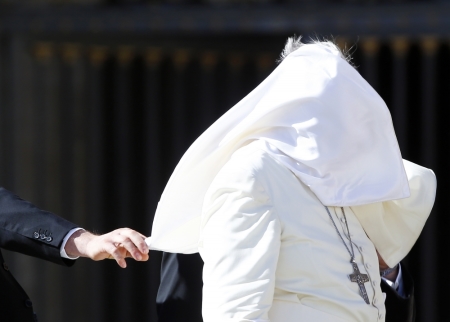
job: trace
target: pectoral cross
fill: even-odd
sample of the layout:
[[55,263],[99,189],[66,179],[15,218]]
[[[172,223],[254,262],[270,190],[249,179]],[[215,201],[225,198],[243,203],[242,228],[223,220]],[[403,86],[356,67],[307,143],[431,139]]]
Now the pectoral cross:
[[369,279],[367,274],[361,274],[357,265],[353,260],[351,263],[353,267],[354,273],[349,275],[351,282],[355,282],[359,285],[360,293],[363,298],[367,304],[371,304],[370,303],[364,284],[364,283],[369,282]]

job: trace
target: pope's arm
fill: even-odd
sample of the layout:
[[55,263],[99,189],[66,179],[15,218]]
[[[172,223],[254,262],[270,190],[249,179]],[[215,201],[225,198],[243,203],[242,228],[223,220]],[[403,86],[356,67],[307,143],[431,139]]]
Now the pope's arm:
[[218,174],[207,192],[204,205],[202,229],[199,251],[204,261],[203,278],[204,282],[203,293],[203,318],[205,322],[236,321],[255,321],[262,322],[269,321],[268,313],[272,305],[275,282],[275,275],[280,247],[280,238],[281,230],[280,223],[267,195],[264,188],[255,177],[251,169],[242,168],[230,161]]

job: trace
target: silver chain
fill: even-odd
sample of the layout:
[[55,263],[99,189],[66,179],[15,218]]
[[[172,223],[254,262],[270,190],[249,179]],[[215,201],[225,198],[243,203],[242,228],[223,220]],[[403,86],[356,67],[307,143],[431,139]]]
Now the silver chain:
[[354,262],[354,253],[353,244],[351,240],[350,232],[349,230],[347,221],[343,207],[341,207],[342,213],[344,217],[345,222],[350,242],[351,252],[350,249],[347,245],[338,229],[332,216],[327,206],[324,206],[335,228],[337,233],[341,239],[346,248],[349,253],[351,257],[351,258],[350,262]]

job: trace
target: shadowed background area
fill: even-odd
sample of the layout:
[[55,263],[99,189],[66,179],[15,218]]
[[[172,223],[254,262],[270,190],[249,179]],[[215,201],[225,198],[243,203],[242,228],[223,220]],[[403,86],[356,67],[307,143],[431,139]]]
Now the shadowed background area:
[[[418,322],[438,322],[447,316],[446,304],[450,299],[447,290],[445,259],[448,255],[450,226],[444,207],[445,196],[450,193],[447,151],[450,134],[448,129],[450,80],[450,1],[385,1],[265,0],[259,1],[205,0],[201,1],[65,0],[0,0],[0,184],[41,207],[54,212],[92,231],[102,233],[120,227],[131,227],[149,236],[154,210],[165,184],[182,154],[201,132],[252,89],[271,72],[288,36],[296,35],[334,37],[341,47],[353,47],[354,62],[358,70],[380,94],[389,106],[404,158],[435,170],[439,183],[435,207],[423,233],[407,260],[416,282]],[[48,322],[73,321],[156,321],[155,297],[159,283],[160,253],[152,252],[148,263],[129,262],[129,267],[123,271],[112,260],[96,263],[81,259],[70,269],[5,251],[10,268],[32,299],[40,320]]]

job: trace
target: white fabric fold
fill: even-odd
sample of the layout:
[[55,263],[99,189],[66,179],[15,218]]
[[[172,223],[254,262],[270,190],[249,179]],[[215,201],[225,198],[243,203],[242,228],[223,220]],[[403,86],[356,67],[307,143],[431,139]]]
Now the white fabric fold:
[[190,253],[197,252],[201,213],[204,195],[214,177],[235,151],[253,140],[265,141],[267,150],[271,155],[288,168],[304,183],[309,186],[323,204],[331,206],[354,206],[409,197],[409,187],[389,112],[384,102],[376,92],[342,56],[338,49],[321,44],[308,44],[292,53],[255,89],[219,119],[195,141],[182,158],[173,173],[161,197],[154,219],[151,239],[147,240],[151,249],[173,252]]
[[362,226],[368,236],[381,256],[388,266],[393,267],[403,259],[409,252],[418,238],[432,209],[435,200],[436,190],[436,178],[432,170],[423,167],[408,161],[404,160],[404,164],[409,181],[411,196],[408,198],[352,207],[352,209]]

